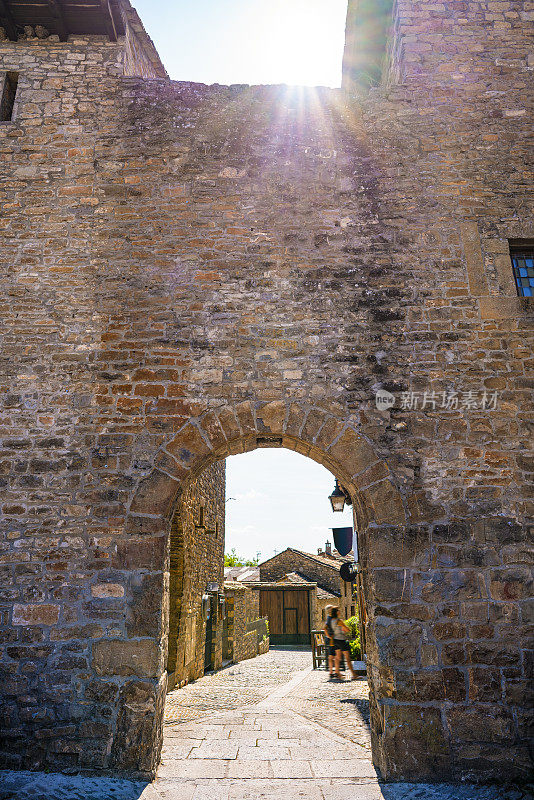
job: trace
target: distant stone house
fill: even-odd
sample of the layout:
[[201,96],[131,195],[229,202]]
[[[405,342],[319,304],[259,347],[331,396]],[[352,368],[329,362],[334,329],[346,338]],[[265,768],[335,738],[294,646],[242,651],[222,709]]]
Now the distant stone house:
[[230,587],[242,587],[244,583],[257,597],[259,616],[268,618],[269,622],[270,640],[272,644],[309,644],[311,630],[322,629],[326,615],[326,606],[340,604],[338,595],[318,585],[316,581],[311,581],[301,572],[290,572],[272,581],[260,581],[260,567],[225,567],[225,592]]
[[263,583],[276,581],[293,574],[305,581],[317,583],[317,613],[314,619],[314,627],[321,627],[326,617],[326,605],[339,605],[341,618],[346,618],[354,615],[357,607],[356,601],[353,597],[353,588],[351,584],[343,581],[339,573],[341,564],[352,559],[341,557],[327,542],[325,550],[315,555],[290,547],[259,565],[259,578]]
[[276,581],[266,582],[261,581],[250,585],[255,594],[259,595],[259,606],[260,614],[268,619],[270,640],[274,645],[287,644],[310,645],[310,637],[316,618],[317,584],[306,580],[294,573],[285,576]]
[[[311,621],[312,629],[318,630],[323,629],[327,614],[327,607],[339,604],[339,597],[335,594],[323,588],[315,583],[315,599],[313,605],[314,611],[311,617]],[[306,576],[298,572],[293,572],[288,574],[280,580],[296,585],[308,582]]]

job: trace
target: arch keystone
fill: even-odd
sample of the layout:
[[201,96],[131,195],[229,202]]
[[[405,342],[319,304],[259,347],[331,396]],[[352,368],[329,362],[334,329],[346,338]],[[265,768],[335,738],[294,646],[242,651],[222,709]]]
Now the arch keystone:
[[258,433],[283,434],[287,409],[285,401],[272,401],[257,411],[257,425]]

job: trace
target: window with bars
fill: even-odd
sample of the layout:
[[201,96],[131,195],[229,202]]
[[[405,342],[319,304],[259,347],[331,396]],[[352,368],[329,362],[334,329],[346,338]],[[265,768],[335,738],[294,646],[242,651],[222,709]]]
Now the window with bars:
[[534,297],[534,240],[530,241],[518,242],[510,242],[510,253],[512,262],[514,277],[518,295],[524,297]]

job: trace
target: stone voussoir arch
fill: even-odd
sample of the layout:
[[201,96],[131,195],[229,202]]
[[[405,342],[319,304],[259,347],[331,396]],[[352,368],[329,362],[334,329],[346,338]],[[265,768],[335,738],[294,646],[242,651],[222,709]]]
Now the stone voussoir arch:
[[140,481],[131,501],[126,528],[128,534],[145,534],[150,520],[170,518],[185,486],[199,475],[206,466],[218,460],[261,447],[283,447],[300,453],[325,466],[340,480],[353,499],[358,526],[366,527],[368,523],[402,525],[406,522],[405,501],[387,462],[376,454],[374,447],[354,418],[344,419],[320,407],[292,401],[246,402],[218,407],[188,421],[158,450],[151,473]]

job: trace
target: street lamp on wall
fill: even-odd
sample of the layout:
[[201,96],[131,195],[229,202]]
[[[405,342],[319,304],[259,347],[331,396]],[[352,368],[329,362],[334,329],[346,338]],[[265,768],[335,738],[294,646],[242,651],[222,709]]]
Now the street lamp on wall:
[[329,497],[331,504],[333,512],[342,512],[344,509],[346,498],[345,492],[340,488],[337,478],[335,482],[335,487],[332,493]]

